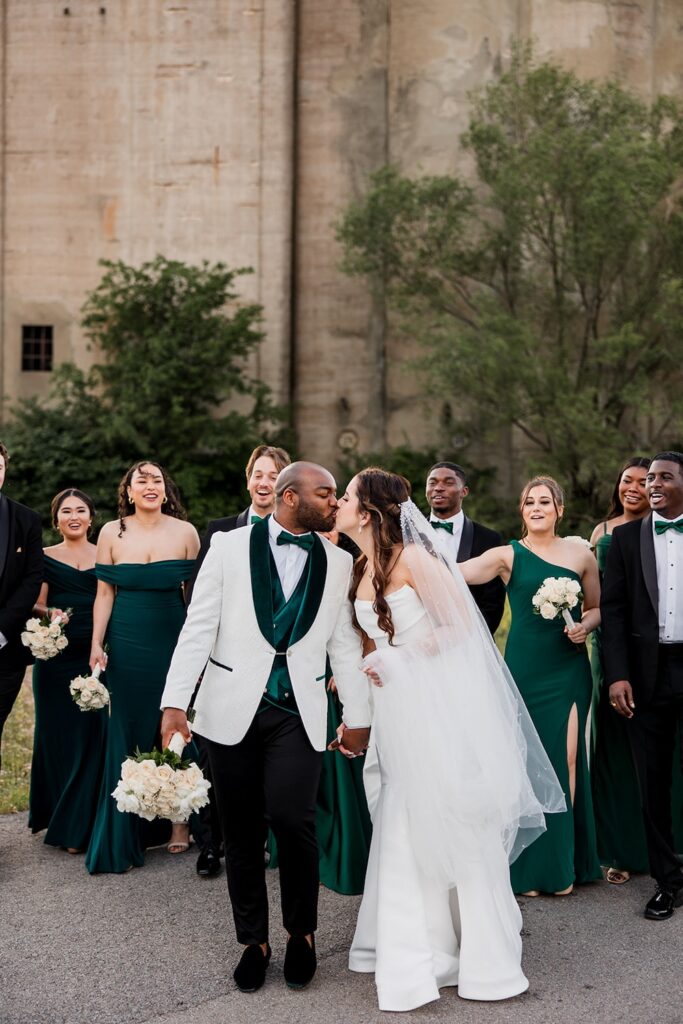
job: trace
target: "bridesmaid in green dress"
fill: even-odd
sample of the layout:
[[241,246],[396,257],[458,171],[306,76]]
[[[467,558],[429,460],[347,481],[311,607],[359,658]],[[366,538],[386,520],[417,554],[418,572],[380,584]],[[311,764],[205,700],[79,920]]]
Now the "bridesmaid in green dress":
[[[172,654],[184,620],[185,610],[183,583],[191,576],[200,541],[194,527],[187,522],[174,482],[156,462],[144,461],[135,464],[125,475],[119,487],[119,520],[105,524],[98,539],[96,568],[98,586],[94,609],[90,665],[106,667],[111,704],[103,774],[95,823],[85,862],[89,872],[122,872],[144,863],[144,848],[161,840],[157,829],[133,815],[119,812],[110,794],[119,780],[122,761],[137,748],[148,750],[159,743],[160,700]],[[189,826],[174,823],[168,845],[169,853],[181,853],[189,848]]]
[[[648,857],[637,783],[625,726],[625,720],[610,707],[601,658],[600,629],[593,634],[592,667],[594,685],[591,772],[598,850],[601,863],[606,866],[606,879],[613,884],[622,884],[629,880],[631,872],[649,873]],[[645,482],[650,459],[633,457],[622,469],[616,483],[606,521],[597,525],[591,538],[601,574],[604,568],[614,529],[625,523],[642,518],[650,510],[645,488]],[[675,770],[672,789],[672,821],[677,849],[683,851],[683,786],[679,772]]]
[[71,487],[56,495],[51,504],[52,524],[62,537],[62,542],[45,549],[45,579],[35,608],[37,615],[45,615],[49,608],[74,609],[65,630],[69,643],[63,652],[48,661],[36,661],[33,670],[35,724],[29,807],[29,826],[34,833],[47,829],[44,843],[76,853],[86,849],[92,830],[100,782],[107,718],[106,712],[81,712],[69,694],[69,683],[75,676],[87,674],[92,628],[92,611],[97,584],[94,567],[96,548],[88,539],[95,513],[93,501],[82,491]]
[[[534,897],[541,892],[567,896],[575,885],[601,877],[596,845],[586,745],[583,739],[590,707],[592,682],[585,639],[599,624],[599,583],[596,559],[586,546],[556,536],[556,527],[564,512],[564,498],[561,488],[551,477],[536,477],[525,486],[519,503],[523,526],[523,539],[489,551],[460,565],[467,584],[482,584],[499,575],[506,584],[511,608],[511,626],[504,656],[566,795],[567,812],[546,816],[547,831],[520,855],[510,868],[513,891]],[[579,581],[584,596],[582,609],[573,609],[575,624],[570,630],[560,616],[549,621],[534,613],[532,598],[547,577],[569,577]]]

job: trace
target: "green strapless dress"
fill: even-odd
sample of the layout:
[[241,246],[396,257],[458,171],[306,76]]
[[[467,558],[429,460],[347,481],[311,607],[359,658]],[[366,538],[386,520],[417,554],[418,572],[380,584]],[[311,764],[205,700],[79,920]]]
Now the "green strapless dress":
[[[363,893],[372,829],[363,782],[363,758],[350,760],[335,752],[325,751],[323,757],[316,812],[316,829],[319,851],[320,883],[331,890],[344,895],[358,895]],[[342,718],[340,705],[336,695],[327,691],[327,743],[336,737],[336,730]],[[278,867],[277,846],[273,833],[269,829],[267,844],[270,868]]]
[[45,581],[48,585],[48,602],[50,606],[74,609],[65,631],[69,644],[63,651],[48,661],[36,661],[33,671],[33,687],[35,707],[35,725],[29,805],[29,826],[34,833],[47,829],[44,842],[50,845],[79,849],[86,849],[92,831],[101,779],[105,738],[108,716],[106,710],[81,712],[69,693],[69,683],[74,677],[88,673],[92,630],[92,610],[97,587],[95,569],[80,571],[45,555]]
[[[638,787],[627,734],[628,723],[609,706],[608,688],[604,684],[600,630],[596,630],[592,636],[593,713],[591,777],[596,826],[598,852],[601,863],[609,867],[621,868],[630,872],[649,872],[648,857]],[[672,822],[676,849],[683,852],[683,782],[680,771],[679,738],[674,758],[672,790]],[[603,574],[612,534],[603,534],[598,540],[595,551],[599,569]]]
[[[544,561],[516,541],[512,541],[515,561],[507,589],[511,610],[511,625],[506,647],[505,658],[560,782],[567,802],[567,812],[546,815],[547,830],[511,866],[512,888],[517,893],[535,890],[555,892],[602,877],[597,853],[586,745],[583,741],[590,705],[592,684],[590,666],[585,646],[576,646],[564,635],[564,619],[545,620],[533,612],[532,598],[545,578],[563,576],[579,577],[573,571]],[[572,705],[578,709],[579,736],[574,807],[571,805],[567,759],[567,727]],[[575,611],[576,620],[580,614],[578,606]]]
[[116,587],[116,594],[107,632],[108,658],[106,681],[112,698],[103,773],[96,818],[86,857],[86,866],[90,873],[126,871],[129,867],[143,865],[145,847],[162,841],[169,831],[169,823],[147,822],[132,814],[119,812],[111,795],[120,777],[122,761],[138,747],[144,752],[159,744],[160,701],[172,655],[185,617],[185,606],[181,584],[192,575],[194,560],[164,560],[145,564],[96,565],[97,577]]

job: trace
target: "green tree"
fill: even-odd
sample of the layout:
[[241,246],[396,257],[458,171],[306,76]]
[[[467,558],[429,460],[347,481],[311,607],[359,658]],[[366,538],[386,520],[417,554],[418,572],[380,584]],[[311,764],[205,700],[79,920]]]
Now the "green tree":
[[409,179],[392,166],[375,173],[366,194],[348,208],[338,228],[348,272],[367,276],[385,295],[398,323],[424,342],[425,354],[417,360],[429,392],[454,400],[457,432],[495,444],[504,429],[516,431],[520,473],[551,472],[568,487],[573,521],[598,519],[622,457],[669,445],[683,435],[683,395],[680,368],[683,358],[683,114],[679,103],[665,97],[646,105],[614,82],[583,81],[552,63],[534,64],[529,48],[518,48],[509,69],[475,98],[464,146],[473,154],[478,180],[471,185],[456,174]]
[[150,457],[162,463],[178,483],[192,520],[201,528],[209,518],[239,509],[244,499],[244,466],[251,449],[264,438],[283,441],[282,413],[273,406],[267,387],[247,374],[244,362],[261,341],[260,306],[239,303],[235,283],[244,270],[231,270],[219,263],[194,267],[160,257],[137,268],[121,262],[104,262],[105,274],[84,305],[82,325],[100,359],[86,375],[72,364],[64,364],[56,371],[49,399],[20,402],[7,432],[12,454],[11,482],[13,494],[45,512],[51,496],[62,487],[74,484],[92,492],[108,516],[114,513],[118,480],[127,466],[138,458]]

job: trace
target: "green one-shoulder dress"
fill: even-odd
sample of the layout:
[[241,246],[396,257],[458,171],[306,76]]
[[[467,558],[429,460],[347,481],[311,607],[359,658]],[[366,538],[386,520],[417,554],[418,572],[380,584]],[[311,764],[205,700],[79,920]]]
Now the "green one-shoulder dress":
[[[144,847],[163,840],[157,822],[149,823],[133,814],[119,812],[111,795],[120,777],[122,761],[137,748],[146,751],[159,744],[160,701],[172,655],[185,617],[182,583],[192,575],[194,560],[165,560],[144,564],[96,565],[96,576],[117,588],[107,632],[108,660],[106,677],[111,703],[102,781],[95,823],[86,856],[86,866],[90,873],[110,872],[119,873],[144,864]],[[169,832],[165,823],[163,832]]]
[[29,806],[29,826],[34,833],[46,829],[45,844],[82,850],[87,847],[93,827],[100,784],[108,716],[106,710],[81,712],[69,693],[69,682],[78,675],[88,674],[92,629],[92,611],[97,585],[94,569],[80,571],[46,555],[44,560],[49,606],[74,609],[65,631],[69,646],[49,661],[36,661],[33,671],[33,688],[35,708],[35,723]]
[[[574,571],[544,561],[517,541],[511,541],[515,558],[507,589],[511,610],[511,624],[505,652],[505,658],[565,794],[567,811],[546,816],[547,831],[521,854],[511,867],[512,888],[518,893],[536,890],[549,893],[562,891],[575,883],[585,883],[602,876],[597,853],[586,745],[583,739],[590,707],[592,684],[590,665],[585,646],[573,644],[565,635],[563,618],[546,620],[533,612],[532,597],[547,577],[579,577]],[[567,730],[570,711],[575,704],[578,712],[579,735],[574,806],[570,799],[567,757]],[[577,605],[574,616],[578,620],[581,611]]]
[[[595,814],[598,855],[603,865],[635,872],[648,873],[648,856],[638,786],[627,734],[628,722],[610,707],[608,689],[604,684],[600,629],[592,634],[593,709],[591,778]],[[672,783],[672,823],[676,849],[683,852],[683,783],[679,769],[680,759],[677,744]],[[604,533],[597,541],[595,551],[601,575],[604,571],[612,534]]]

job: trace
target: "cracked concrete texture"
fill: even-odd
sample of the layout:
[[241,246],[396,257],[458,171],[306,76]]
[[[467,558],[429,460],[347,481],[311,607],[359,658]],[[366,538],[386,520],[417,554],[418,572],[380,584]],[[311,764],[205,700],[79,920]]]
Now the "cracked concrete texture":
[[[173,858],[162,849],[150,852],[145,867],[121,876],[88,876],[80,858],[44,846],[40,836],[30,836],[24,814],[0,817],[0,1024],[261,1024],[266,1020],[373,1024],[390,1018],[378,1011],[372,976],[351,974],[345,966],[359,901],[321,889],[318,974],[305,992],[288,991],[281,976],[285,940],[279,921],[277,878],[270,874],[273,958],[264,989],[249,997],[234,990],[231,973],[237,956],[224,876],[207,881],[196,878],[194,853]],[[680,1024],[681,953],[683,949],[683,908],[667,923],[649,923],[642,918],[642,909],[653,888],[649,879],[639,876],[620,889],[603,883],[585,887],[568,899],[524,900],[524,966],[532,987],[528,993],[509,1002],[485,1004],[461,1001],[454,990],[445,990],[440,1001],[403,1016],[402,1021],[504,1024],[619,1024],[638,1020],[640,1024]]]

